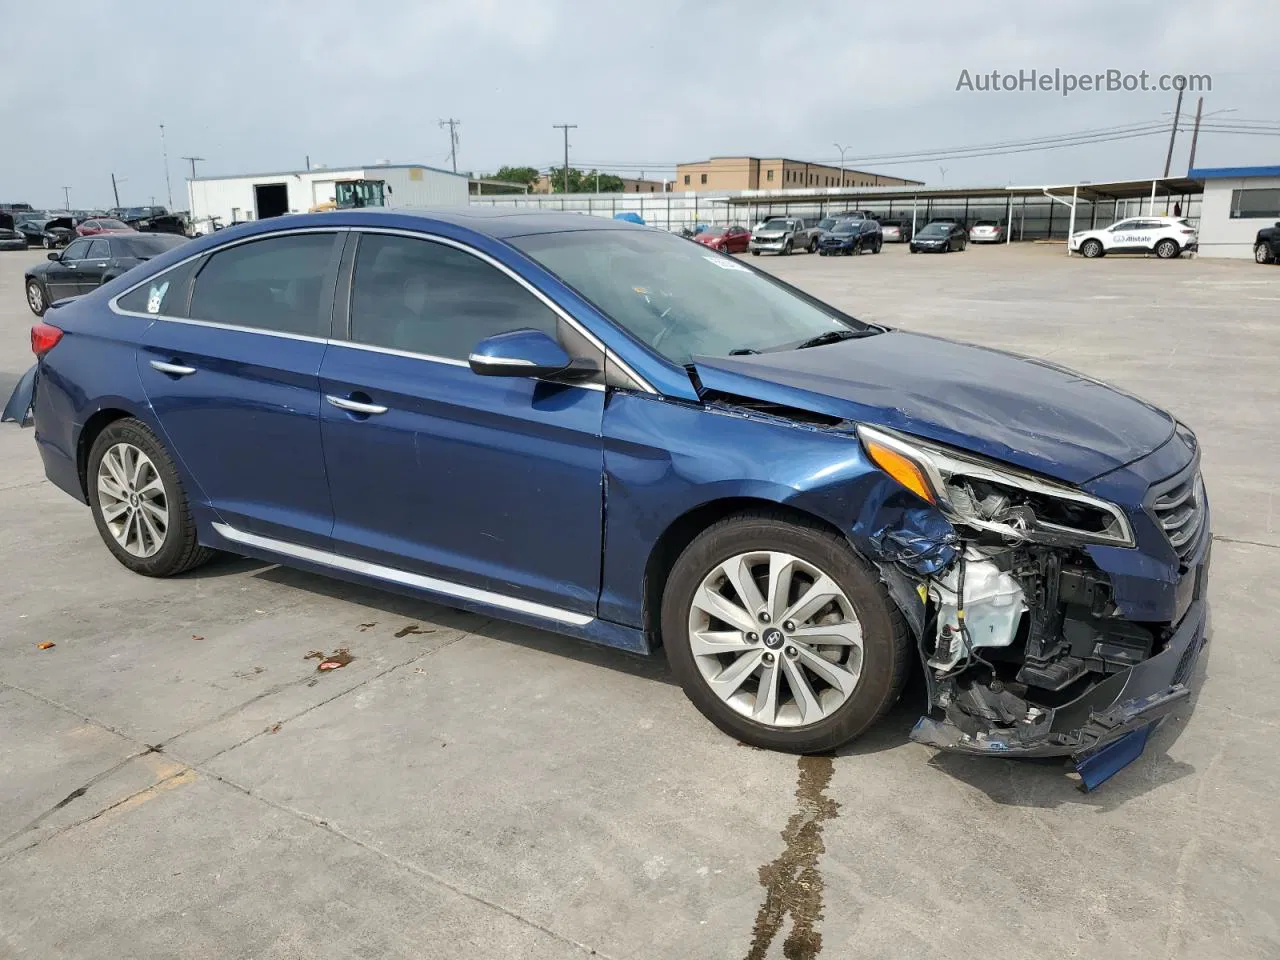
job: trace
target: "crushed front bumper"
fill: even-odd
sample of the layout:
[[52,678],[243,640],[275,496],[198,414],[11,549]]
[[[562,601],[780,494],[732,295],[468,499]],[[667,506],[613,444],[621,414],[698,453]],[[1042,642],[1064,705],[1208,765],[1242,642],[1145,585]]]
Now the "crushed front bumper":
[[1211,540],[1207,538],[1200,557],[1186,576],[1194,578],[1193,596],[1180,622],[1160,653],[1126,670],[1111,675],[1075,700],[1044,712],[1035,722],[1020,724],[997,735],[970,737],[948,721],[922,717],[911,732],[911,740],[942,749],[975,755],[1030,758],[1035,757],[1071,756],[1085,788],[1091,790],[1141,754],[1153,726],[1190,698],[1189,680],[1206,639],[1207,609],[1205,599]]

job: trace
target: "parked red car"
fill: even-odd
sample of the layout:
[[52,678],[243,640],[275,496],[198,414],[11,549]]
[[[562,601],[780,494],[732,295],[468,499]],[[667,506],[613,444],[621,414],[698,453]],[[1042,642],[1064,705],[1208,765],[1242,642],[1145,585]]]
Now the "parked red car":
[[712,227],[696,235],[693,239],[697,242],[722,252],[731,253],[740,253],[748,251],[750,240],[750,231],[740,226],[731,226],[727,227]]
[[138,232],[121,221],[110,218],[91,218],[80,223],[76,228],[77,236],[92,236],[102,234]]

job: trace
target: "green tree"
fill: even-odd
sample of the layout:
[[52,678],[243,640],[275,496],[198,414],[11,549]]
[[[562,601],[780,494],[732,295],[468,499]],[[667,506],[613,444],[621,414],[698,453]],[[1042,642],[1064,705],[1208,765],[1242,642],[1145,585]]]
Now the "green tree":
[[499,180],[526,185],[531,188],[538,179],[539,173],[537,168],[529,166],[513,166],[505,165],[492,175],[491,179]]
[[[600,172],[594,169],[587,171],[569,167],[568,189],[570,193],[589,192],[622,192],[624,187],[622,179],[617,176]],[[562,193],[565,189],[565,178],[564,167],[551,167],[549,172],[553,192]]]

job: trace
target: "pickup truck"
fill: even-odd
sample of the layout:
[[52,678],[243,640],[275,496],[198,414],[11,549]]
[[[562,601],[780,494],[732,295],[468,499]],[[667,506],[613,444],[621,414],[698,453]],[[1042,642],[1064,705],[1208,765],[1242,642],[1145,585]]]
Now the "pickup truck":
[[1255,240],[1254,251],[1255,261],[1260,264],[1275,263],[1280,262],[1280,221],[1277,221],[1273,226],[1260,229],[1257,233]]
[[819,238],[822,232],[816,221],[793,217],[771,217],[753,231],[749,246],[752,255],[758,255],[763,251],[787,255],[798,249],[812,253],[817,251]]

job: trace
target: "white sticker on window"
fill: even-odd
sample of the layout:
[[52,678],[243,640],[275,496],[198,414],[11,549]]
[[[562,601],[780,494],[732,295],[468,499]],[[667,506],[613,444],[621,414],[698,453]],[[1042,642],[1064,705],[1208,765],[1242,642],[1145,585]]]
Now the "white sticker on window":
[[746,267],[726,257],[718,256],[704,256],[705,260],[722,269],[739,271],[744,272],[750,272]]
[[159,314],[162,303],[170,284],[168,280],[157,287],[153,285],[150,289],[147,305],[147,312],[151,314]]

